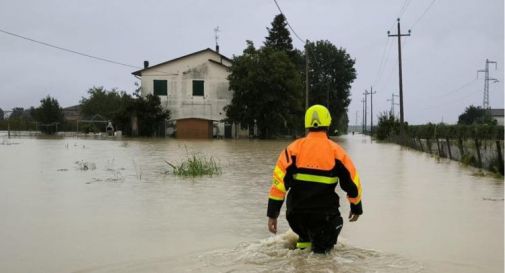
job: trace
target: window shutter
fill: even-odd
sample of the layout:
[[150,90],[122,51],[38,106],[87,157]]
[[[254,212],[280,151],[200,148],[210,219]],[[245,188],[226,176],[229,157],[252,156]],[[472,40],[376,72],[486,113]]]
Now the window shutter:
[[167,96],[167,80],[154,80],[153,84],[154,86],[154,95],[163,96]]
[[193,80],[193,96],[204,96],[204,81],[202,80]]

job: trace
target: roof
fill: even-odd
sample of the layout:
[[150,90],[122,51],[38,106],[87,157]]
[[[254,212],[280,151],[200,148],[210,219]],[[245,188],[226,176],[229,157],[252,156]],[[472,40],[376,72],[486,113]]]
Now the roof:
[[489,109],[490,113],[491,116],[494,117],[501,117],[499,116],[503,117],[504,115],[504,109]]
[[65,111],[80,111],[81,105],[76,105],[72,106],[66,107],[61,110]]
[[209,62],[222,66],[228,69],[231,67],[229,66],[228,66],[220,62],[216,61],[212,59],[209,59]]
[[132,74],[137,76],[141,76],[142,72],[153,68],[157,67],[173,62],[177,61],[181,59],[185,58],[202,53],[208,51],[209,51],[218,55],[223,59],[228,60],[226,61],[232,62],[232,60],[225,56],[209,48],[207,48],[196,52],[185,55],[171,60],[161,63],[142,69],[134,72],[132,72]]

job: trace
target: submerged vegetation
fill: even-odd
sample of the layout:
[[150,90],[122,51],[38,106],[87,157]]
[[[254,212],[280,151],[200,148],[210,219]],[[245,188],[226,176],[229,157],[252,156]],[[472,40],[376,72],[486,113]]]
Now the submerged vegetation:
[[214,158],[212,157],[207,158],[206,156],[199,154],[194,154],[187,157],[186,160],[177,165],[175,165],[167,161],[165,161],[169,166],[173,168],[173,172],[175,175],[187,177],[194,177],[207,175],[211,176],[221,174],[221,168]]
[[438,124],[412,125],[405,124],[402,126],[399,120],[391,113],[383,113],[379,118],[378,124],[374,131],[375,135],[378,140],[383,140],[395,142],[425,152],[435,155],[440,158],[446,158],[459,161],[465,165],[469,165],[489,170],[502,176],[504,175],[503,151],[504,127],[497,125],[495,121],[491,124],[473,122],[472,124],[461,123],[456,125],[450,125],[442,123]]

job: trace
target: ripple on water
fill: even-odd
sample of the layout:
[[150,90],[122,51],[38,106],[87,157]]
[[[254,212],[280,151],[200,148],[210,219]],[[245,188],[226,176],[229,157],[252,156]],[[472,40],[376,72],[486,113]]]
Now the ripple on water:
[[410,273],[419,272],[423,269],[419,263],[394,255],[382,253],[377,251],[362,249],[340,243],[327,255],[314,254],[307,250],[293,250],[297,239],[297,235],[289,231],[283,234],[256,242],[243,243],[233,249],[227,249],[210,252],[200,255],[201,267],[187,270],[193,272],[264,272],[286,273],[291,272],[347,272],[357,273],[366,272],[394,272]]
[[395,255],[383,253],[378,251],[362,249],[350,246],[344,243],[338,243],[335,249],[328,255],[313,254],[308,250],[298,250],[294,249],[298,237],[291,230],[283,234],[258,241],[241,243],[237,247],[230,249],[223,249],[206,252],[201,254],[175,258],[159,258],[150,260],[134,261],[77,271],[73,273],[124,272],[200,272],[210,273],[217,272],[236,273],[240,272],[255,273],[289,273],[293,272],[300,273],[310,272],[315,273],[397,273],[412,273],[424,271],[420,263]]

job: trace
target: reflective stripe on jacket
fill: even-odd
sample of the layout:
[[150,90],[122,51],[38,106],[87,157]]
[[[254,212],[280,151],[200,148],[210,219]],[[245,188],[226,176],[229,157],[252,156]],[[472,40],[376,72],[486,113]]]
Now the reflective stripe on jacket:
[[342,189],[347,193],[347,197],[351,205],[351,211],[356,214],[362,214],[361,202],[362,190],[359,175],[348,154],[337,144],[329,139],[325,132],[310,132],[307,136],[291,143],[279,156],[273,172],[273,179],[269,194],[269,199],[267,215],[273,218],[277,218],[287,193],[287,213],[294,212],[338,213],[339,198],[335,191],[335,187],[339,182]]

